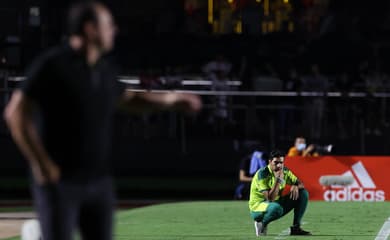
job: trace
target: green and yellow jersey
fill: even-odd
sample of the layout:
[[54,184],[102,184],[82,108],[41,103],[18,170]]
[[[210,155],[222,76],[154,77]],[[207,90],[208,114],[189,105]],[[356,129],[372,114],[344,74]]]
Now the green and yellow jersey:
[[[276,182],[276,178],[269,166],[267,166],[257,171],[252,180],[250,192],[249,209],[254,212],[262,212],[266,210],[266,204],[260,204],[266,201],[263,192],[269,190],[273,187]],[[297,185],[299,182],[298,178],[287,168],[285,166],[283,170],[284,172],[284,183],[280,184],[280,188],[279,195],[275,199],[275,201],[279,199],[286,185]]]

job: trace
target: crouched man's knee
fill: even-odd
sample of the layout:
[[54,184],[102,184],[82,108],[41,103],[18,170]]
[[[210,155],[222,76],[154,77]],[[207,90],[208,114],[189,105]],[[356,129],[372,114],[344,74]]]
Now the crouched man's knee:
[[267,212],[273,216],[273,218],[278,218],[282,216],[283,214],[283,208],[277,203],[270,203],[267,209]]
[[309,194],[307,190],[303,188],[301,189],[299,189],[299,197],[302,201],[303,200],[307,201],[309,198]]

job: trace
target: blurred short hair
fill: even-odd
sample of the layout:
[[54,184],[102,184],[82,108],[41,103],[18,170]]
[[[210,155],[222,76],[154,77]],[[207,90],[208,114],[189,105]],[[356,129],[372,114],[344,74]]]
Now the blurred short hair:
[[69,36],[72,35],[84,35],[84,27],[87,22],[97,23],[98,19],[96,9],[96,7],[99,3],[95,1],[81,1],[76,3],[71,6],[68,13],[67,26],[67,32]]
[[268,159],[271,160],[275,159],[273,158],[278,158],[286,156],[279,150],[274,150],[270,152],[269,157]]

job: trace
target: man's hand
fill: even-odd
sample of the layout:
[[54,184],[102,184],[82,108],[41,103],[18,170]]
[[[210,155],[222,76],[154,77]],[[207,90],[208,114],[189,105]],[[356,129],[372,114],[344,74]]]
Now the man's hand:
[[273,173],[276,179],[276,181],[272,188],[268,191],[267,195],[265,195],[267,200],[270,201],[274,201],[276,197],[277,196],[278,196],[280,189],[280,185],[283,184],[284,180],[284,175],[283,168],[281,168],[277,171],[274,171]]
[[315,148],[316,147],[312,144],[308,146],[303,152],[302,156],[308,156]]
[[315,147],[313,144],[312,144],[308,146],[306,151],[309,152],[313,151]]
[[290,199],[295,200],[297,200],[299,197],[299,187],[295,185],[293,185],[292,187],[291,185],[290,194]]
[[39,166],[37,163],[31,166],[33,177],[35,181],[38,185],[52,184],[56,184],[60,180],[61,174],[59,167],[52,161],[50,160],[45,160],[47,161],[43,161]]
[[175,100],[173,104],[175,109],[186,112],[187,113],[195,113],[201,110],[202,106],[202,104],[201,100],[199,96],[193,94],[181,93],[176,93]]
[[275,177],[279,178],[283,180],[284,178],[284,173],[283,168],[278,171],[275,171],[274,175],[275,173]]

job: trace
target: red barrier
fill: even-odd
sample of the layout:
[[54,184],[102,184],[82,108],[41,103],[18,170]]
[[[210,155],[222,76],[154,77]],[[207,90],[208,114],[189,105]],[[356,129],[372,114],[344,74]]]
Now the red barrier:
[[[310,195],[310,199],[314,200],[337,201],[370,201],[370,202],[390,200],[390,156],[373,157],[361,156],[328,156],[324,157],[286,157],[285,165],[295,173],[303,182]],[[319,182],[320,177],[326,175],[337,175],[352,176],[354,180],[353,184],[347,187],[337,186],[322,187]]]

